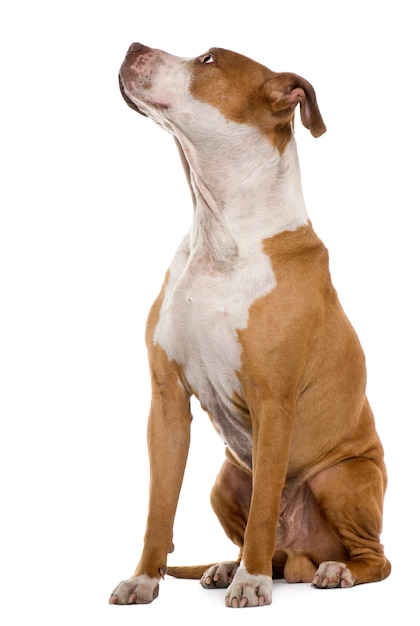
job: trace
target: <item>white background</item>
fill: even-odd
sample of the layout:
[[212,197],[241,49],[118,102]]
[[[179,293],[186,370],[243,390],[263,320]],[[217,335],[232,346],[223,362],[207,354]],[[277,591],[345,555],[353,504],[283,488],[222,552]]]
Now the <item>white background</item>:
[[[367,624],[398,618],[410,625],[419,617],[415,591],[418,581],[418,363],[419,275],[418,231],[419,55],[417,2],[384,0],[256,2],[167,0],[146,3],[139,0],[51,2],[42,0],[3,3],[0,16],[1,112],[0,336],[1,380],[1,622],[10,626],[36,620],[44,624],[134,624],[180,619],[187,624],[216,619],[301,624],[323,620]],[[296,129],[307,207],[316,230],[330,250],[332,276],[344,306],[361,339],[368,361],[368,392],[386,452],[389,475],[383,538],[394,571],[388,581],[347,590],[318,591],[307,585],[276,584],[271,607],[234,611],[223,608],[224,591],[203,591],[196,582],[164,580],[158,600],[149,606],[114,607],[107,604],[109,593],[120,580],[132,574],[140,553],[145,520],[148,483],[145,430],[149,401],[149,377],[143,338],[145,319],[173,253],[191,218],[190,196],[171,137],[126,106],[118,91],[117,73],[130,42],[138,41],[180,56],[197,56],[213,45],[237,50],[277,70],[300,73],[314,85],[328,132],[316,141],[297,121]],[[174,564],[204,563],[236,557],[236,548],[226,541],[208,503],[209,490],[223,456],[223,445],[195,404],[192,447],[176,523]]]

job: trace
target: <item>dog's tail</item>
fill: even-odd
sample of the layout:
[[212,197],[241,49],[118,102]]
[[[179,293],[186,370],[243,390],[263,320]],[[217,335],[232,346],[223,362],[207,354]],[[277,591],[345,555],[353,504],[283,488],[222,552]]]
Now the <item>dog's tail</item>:
[[186,566],[169,566],[167,569],[167,574],[173,577],[183,579],[200,579],[203,575],[213,564],[208,565]]

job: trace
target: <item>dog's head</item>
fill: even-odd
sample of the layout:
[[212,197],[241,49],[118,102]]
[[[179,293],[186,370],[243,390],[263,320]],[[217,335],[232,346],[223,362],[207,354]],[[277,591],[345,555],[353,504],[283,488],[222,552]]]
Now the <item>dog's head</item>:
[[[264,66],[242,55],[219,48],[213,48],[203,55],[192,59],[181,58],[135,43],[130,46],[120,71],[120,85],[123,96],[129,106],[150,117],[177,136],[176,129],[181,127],[184,135],[206,133],[211,140],[212,133],[217,133],[220,124],[215,128],[220,113],[228,121],[258,127],[280,149],[291,133],[295,109],[299,104],[302,123],[316,138],[326,131],[317,103],[314,89],[308,81],[293,73],[275,73]],[[217,116],[212,115],[212,110],[217,110]]]

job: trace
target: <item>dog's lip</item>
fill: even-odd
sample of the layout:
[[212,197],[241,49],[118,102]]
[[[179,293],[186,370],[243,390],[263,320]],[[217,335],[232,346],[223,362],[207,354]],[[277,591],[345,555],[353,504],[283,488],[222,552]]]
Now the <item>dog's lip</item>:
[[119,84],[121,93],[125,101],[128,105],[131,108],[142,115],[148,117],[146,113],[145,113],[139,108],[137,104],[133,102],[129,96],[126,91],[120,73],[119,75]]

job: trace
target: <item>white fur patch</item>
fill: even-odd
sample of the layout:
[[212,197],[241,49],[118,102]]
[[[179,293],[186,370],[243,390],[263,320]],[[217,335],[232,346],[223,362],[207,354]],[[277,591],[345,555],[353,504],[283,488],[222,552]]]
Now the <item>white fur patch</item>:
[[264,575],[252,575],[248,573],[242,562],[236,573],[232,582],[227,591],[226,598],[226,605],[229,606],[247,607],[271,604],[272,600],[272,596],[273,582],[271,577]]
[[182,367],[191,390],[198,396],[204,409],[209,411],[222,438],[242,461],[250,465],[250,433],[240,419],[232,401],[233,394],[242,395],[237,373],[241,365],[241,353],[235,330],[246,328],[249,306],[258,298],[272,290],[275,284],[275,278],[268,258],[258,246],[251,255],[242,255],[240,250],[232,267],[226,272],[214,270],[199,254],[189,254],[188,237],[180,247],[171,266],[169,280],[154,337],[155,342],[162,346],[170,359],[176,360]]
[[113,591],[111,595],[111,603],[116,604],[140,604],[152,602],[156,597],[158,593],[158,589],[160,578],[152,578],[145,574],[144,574],[121,582]]

